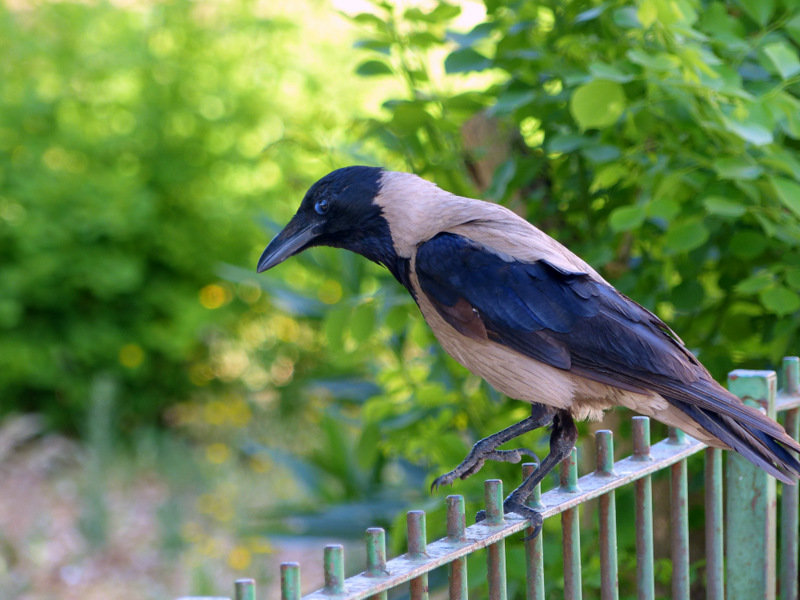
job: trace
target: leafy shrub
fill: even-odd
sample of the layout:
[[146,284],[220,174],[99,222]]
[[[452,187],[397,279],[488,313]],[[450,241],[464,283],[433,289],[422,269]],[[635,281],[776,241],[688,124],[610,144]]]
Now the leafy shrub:
[[302,104],[280,90],[311,97],[322,83],[284,58],[293,51],[295,29],[288,21],[267,15],[252,1],[225,3],[176,2],[120,8],[104,3],[43,3],[32,10],[0,4],[0,80],[0,341],[0,410],[35,410],[47,413],[55,425],[81,430],[91,382],[103,373],[119,381],[116,422],[123,428],[156,420],[164,407],[211,383],[229,385],[231,380],[210,369],[210,348],[234,326],[245,303],[254,301],[252,289],[219,281],[221,262],[253,265],[264,236],[255,219],[274,197],[296,196],[308,183],[305,173],[317,163],[321,145],[314,140],[314,131],[335,129],[335,107],[319,102]]

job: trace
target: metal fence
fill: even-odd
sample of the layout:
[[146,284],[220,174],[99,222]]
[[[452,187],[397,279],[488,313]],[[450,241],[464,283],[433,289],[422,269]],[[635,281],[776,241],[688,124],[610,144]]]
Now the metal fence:
[[[652,473],[670,469],[670,551],[672,566],[671,598],[688,600],[690,592],[687,457],[705,451],[705,597],[711,600],[772,598],[798,600],[798,486],[782,486],[780,515],[778,519],[776,481],[738,455],[729,452],[723,480],[722,453],[673,429],[667,439],[651,445],[647,417],[633,417],[633,455],[614,463],[612,431],[596,432],[596,470],[578,478],[576,451],[561,464],[560,486],[542,493],[537,490],[531,504],[547,518],[561,515],[565,599],[582,598],[579,515],[580,505],[597,497],[602,600],[619,598],[615,489],[633,484],[635,492],[636,568],[636,598],[655,598],[653,531]],[[323,556],[325,584],[323,588],[301,598],[300,567],[296,562],[281,564],[281,600],[356,600],[367,598],[386,600],[388,591],[407,587],[411,600],[428,600],[428,574],[435,569],[448,568],[448,599],[467,600],[467,555],[486,549],[489,600],[507,600],[505,538],[528,530],[528,523],[514,514],[504,516],[502,484],[498,479],[485,482],[486,520],[466,528],[463,497],[455,495],[447,496],[447,536],[427,544],[424,511],[410,511],[407,516],[408,553],[386,561],[384,530],[372,527],[366,531],[366,571],[346,579],[342,545],[325,546]],[[780,392],[775,371],[734,371],[729,374],[729,389],[750,404],[763,408],[771,417],[782,411],[785,428],[796,440],[800,434],[800,359],[788,356],[782,363]],[[545,599],[542,535],[524,541],[526,553],[526,599]],[[253,580],[236,581],[236,600],[255,600]],[[525,475],[535,466],[523,465]],[[776,551],[780,529],[780,553]]]

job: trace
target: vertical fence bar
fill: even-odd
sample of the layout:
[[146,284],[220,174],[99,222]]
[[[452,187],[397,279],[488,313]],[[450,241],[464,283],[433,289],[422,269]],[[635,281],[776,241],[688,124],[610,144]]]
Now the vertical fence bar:
[[[616,519],[615,492],[612,490],[598,498],[599,506],[599,533],[601,572],[601,600],[619,600],[618,581]],[[610,430],[600,430],[595,433],[596,449],[596,475],[610,477],[615,475],[614,468],[613,434]]]
[[[416,559],[424,559],[426,550],[427,540],[425,515],[424,511],[418,510],[412,510],[407,513],[407,521],[408,553],[409,557]],[[411,600],[428,600],[429,596],[428,583],[428,574],[424,573],[410,581],[410,594]]]
[[239,579],[235,581],[235,600],[256,600],[255,587],[255,580],[247,578],[248,579]]
[[[526,533],[525,543],[526,559],[526,600],[545,600],[543,558],[543,531],[534,538],[527,537],[533,533],[533,528],[527,528]],[[528,501],[528,505],[535,510],[540,510],[544,508],[541,502],[541,487],[538,483]],[[523,481],[530,476],[538,466],[536,463],[523,463],[522,468]]]
[[332,595],[339,595],[344,594],[345,590],[344,583],[345,578],[344,573],[344,563],[343,546],[339,544],[332,544],[324,547],[323,564],[325,593]]
[[[690,594],[688,500],[687,465],[685,458],[671,466],[670,507],[671,545],[671,558],[673,567],[672,578],[672,600],[689,600]],[[681,445],[685,444],[685,433],[677,428],[670,428],[669,440],[670,444]]]
[[[506,568],[505,559],[505,538],[487,547],[488,582],[489,590],[489,600],[507,600]],[[504,521],[503,496],[502,481],[495,479],[485,481],[486,524],[492,526],[502,525]]]
[[[781,508],[781,535],[780,594],[781,600],[798,600],[798,485],[791,486],[786,485],[782,487]],[[786,357],[783,361],[782,370],[783,392],[790,395],[800,395],[800,359],[796,357]],[[787,411],[784,425],[789,435],[796,439],[800,439],[800,409],[795,408]]]
[[[366,539],[365,537],[367,562],[366,569],[366,575],[373,577],[381,577],[387,575],[386,566],[385,530],[376,527],[366,529]],[[387,600],[387,592],[384,591],[370,597],[370,600]]]
[[285,562],[280,565],[281,600],[300,600],[301,596],[300,589],[300,567],[298,562]]
[[[582,596],[581,567],[580,560],[580,535],[579,508],[575,507],[561,512],[562,532],[562,546],[564,570],[564,594],[565,600],[580,600]],[[578,491],[577,458],[577,448],[573,447],[572,452],[561,462],[560,483],[560,489],[565,492],[574,493]]]
[[[727,599],[732,600],[762,598],[773,600],[775,596],[776,570],[776,489],[775,480],[743,457],[730,453],[727,459],[726,478],[726,573]],[[734,370],[728,376],[729,389],[749,405],[765,408],[770,417],[775,418],[775,401],[777,380],[775,371]]]
[[[635,493],[635,515],[637,566],[637,599],[642,600],[653,600],[655,595],[654,581],[652,499],[651,478],[649,475],[639,479],[634,483]],[[651,460],[650,453],[650,441],[649,418],[636,415],[633,419],[633,442],[634,448],[633,459],[647,461]]]
[[[465,539],[465,507],[464,498],[459,495],[449,495],[446,500],[447,504],[447,539],[454,543],[462,543]],[[449,600],[468,600],[467,559],[466,555],[451,562],[448,567],[449,594],[448,595]]]
[[717,448],[706,448],[705,453],[705,526],[706,573],[706,600],[724,600],[723,536],[723,488],[722,465],[722,450]]

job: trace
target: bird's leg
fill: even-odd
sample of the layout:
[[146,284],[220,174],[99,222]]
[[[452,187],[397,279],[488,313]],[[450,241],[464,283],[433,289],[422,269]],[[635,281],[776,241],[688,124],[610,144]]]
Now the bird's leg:
[[[520,486],[510,493],[503,503],[504,513],[514,512],[530,519],[533,532],[530,537],[535,537],[540,532],[543,520],[541,514],[528,506],[527,502],[536,487],[547,475],[554,468],[570,454],[577,438],[578,432],[570,413],[565,410],[559,410],[553,418],[553,423],[550,441],[550,452],[533,473],[526,478]],[[476,523],[485,519],[485,511],[480,511],[476,516]]]
[[523,455],[527,455],[535,459],[538,465],[538,458],[534,452],[526,448],[522,448],[510,450],[496,450],[497,447],[514,438],[550,423],[553,418],[552,408],[539,404],[533,404],[531,410],[531,416],[503,430],[478,441],[472,448],[468,455],[456,468],[434,480],[431,486],[431,491],[443,485],[451,484],[458,478],[464,479],[479,471],[487,460],[516,463],[521,461]]

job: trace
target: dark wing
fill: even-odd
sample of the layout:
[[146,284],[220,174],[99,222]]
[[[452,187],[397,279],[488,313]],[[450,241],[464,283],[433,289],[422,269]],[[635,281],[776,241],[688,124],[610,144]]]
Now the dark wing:
[[633,391],[653,390],[654,380],[688,383],[697,380],[705,371],[662,321],[644,308],[622,295],[606,283],[594,279],[586,273],[566,271],[544,260],[528,263],[501,256],[468,238],[443,232],[419,247],[416,260],[416,271],[422,291],[431,301],[446,321],[465,334],[457,316],[466,306],[480,319],[487,338],[554,367],[571,371],[590,379]]
[[[753,458],[753,452],[785,464],[796,474],[800,466],[784,450],[781,456],[773,439],[796,449],[800,448],[778,424],[742,402],[715,382],[704,368],[665,324],[648,310],[586,273],[568,271],[544,260],[530,263],[503,256],[470,239],[450,233],[442,233],[419,246],[416,258],[416,272],[421,289],[445,320],[466,336],[489,339],[556,368],[568,370],[585,378],[635,392],[655,391],[725,443],[774,473],[774,469]],[[743,427],[748,428],[747,436],[737,431]]]

